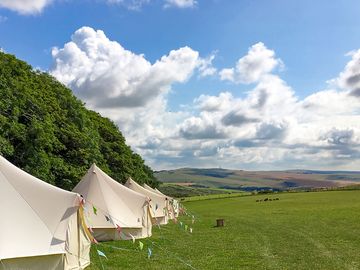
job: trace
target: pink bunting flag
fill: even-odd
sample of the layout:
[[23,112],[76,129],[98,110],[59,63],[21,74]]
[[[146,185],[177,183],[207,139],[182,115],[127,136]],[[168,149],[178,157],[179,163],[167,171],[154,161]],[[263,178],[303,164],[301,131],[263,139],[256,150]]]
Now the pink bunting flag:
[[119,234],[120,234],[122,229],[121,228],[118,224],[116,224],[117,228],[118,229],[116,229]]

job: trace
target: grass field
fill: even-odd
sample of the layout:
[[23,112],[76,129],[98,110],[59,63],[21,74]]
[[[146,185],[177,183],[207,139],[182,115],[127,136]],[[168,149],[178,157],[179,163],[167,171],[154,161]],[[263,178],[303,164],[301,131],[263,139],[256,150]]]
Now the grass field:
[[[102,258],[103,268],[94,249],[92,251],[92,265],[89,269],[192,269],[179,260],[192,264],[193,269],[320,269],[328,270],[337,269],[360,269],[360,191],[332,191],[327,192],[287,193],[268,195],[247,196],[212,200],[191,201],[184,203],[188,210],[195,215],[196,221],[193,227],[193,234],[186,232],[177,224],[170,224],[159,229],[154,228],[154,236],[147,240],[143,240],[145,246],[143,251],[136,251],[138,240],[135,245],[127,241],[110,242],[102,244],[96,247],[108,256],[108,260]],[[221,228],[214,227],[216,218],[225,218],[226,227]],[[154,255],[151,259],[147,259],[147,249],[150,245]],[[186,224],[191,225],[191,219],[185,216],[179,219]],[[265,198],[280,198],[276,201],[255,202]],[[118,250],[107,245],[128,249],[130,250]]]

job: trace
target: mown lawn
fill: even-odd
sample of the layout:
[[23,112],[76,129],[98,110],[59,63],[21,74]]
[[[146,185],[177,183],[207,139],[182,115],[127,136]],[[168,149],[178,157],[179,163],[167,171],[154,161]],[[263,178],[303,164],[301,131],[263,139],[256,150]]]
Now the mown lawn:
[[[291,193],[238,197],[222,199],[195,201],[185,202],[188,211],[195,215],[195,224],[191,226],[191,218],[186,216],[180,218],[183,223],[193,227],[193,235],[186,231],[177,224],[171,224],[158,229],[154,228],[154,236],[147,240],[143,240],[144,246],[144,251],[136,251],[138,240],[135,245],[128,241],[108,242],[93,248],[92,253],[92,265],[89,269],[93,270],[102,268],[95,248],[104,252],[109,260],[102,258],[103,269],[275,269],[322,269],[326,270],[337,269],[360,269],[360,191],[331,191],[333,192],[303,193]],[[226,227],[220,228],[214,227],[216,218],[225,218]],[[255,202],[265,198],[280,198],[276,201]],[[147,250],[149,246],[153,253],[152,259],[147,259]],[[119,250],[107,245],[124,248],[131,250]],[[189,263],[192,268],[184,263]]]

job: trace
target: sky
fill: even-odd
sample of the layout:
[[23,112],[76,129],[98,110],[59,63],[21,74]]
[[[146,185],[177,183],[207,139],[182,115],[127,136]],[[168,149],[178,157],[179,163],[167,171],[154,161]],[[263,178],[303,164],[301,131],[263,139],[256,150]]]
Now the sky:
[[128,144],[155,170],[189,167],[216,167],[252,170],[312,169],[329,170],[360,170],[360,26],[360,2],[353,0],[316,1],[270,0],[0,0],[0,48],[29,63],[35,68],[50,73],[74,92],[87,106],[114,121],[125,136]]

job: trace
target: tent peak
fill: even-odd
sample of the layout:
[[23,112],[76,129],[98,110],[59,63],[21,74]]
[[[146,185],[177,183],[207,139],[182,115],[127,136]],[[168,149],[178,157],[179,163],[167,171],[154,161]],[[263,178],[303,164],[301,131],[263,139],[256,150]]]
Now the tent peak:
[[93,163],[90,168],[90,170],[93,172],[91,173],[96,173],[96,169],[98,168],[95,163]]

